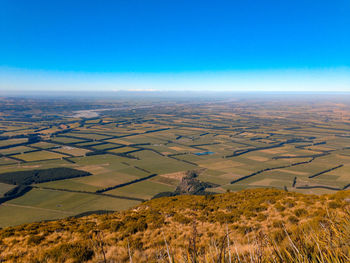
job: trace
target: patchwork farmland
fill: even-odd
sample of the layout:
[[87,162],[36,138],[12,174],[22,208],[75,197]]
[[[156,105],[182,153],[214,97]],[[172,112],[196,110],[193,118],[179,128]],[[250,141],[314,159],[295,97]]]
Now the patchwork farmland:
[[[215,184],[209,191],[217,193],[253,188],[275,188],[311,194],[331,193],[350,187],[350,105],[347,101],[334,103],[330,98],[310,102],[299,100],[282,101],[278,99],[239,99],[192,102],[188,100],[166,101],[153,99],[146,102],[136,101],[79,101],[73,102],[2,98],[0,102],[1,113],[0,118],[0,199],[17,186],[1,180],[9,173],[58,168],[70,168],[88,173],[90,175],[29,184],[30,190],[2,202],[0,206],[0,227],[34,221],[61,218],[87,212],[100,210],[113,211],[126,209],[151,198],[156,194],[174,191],[187,170],[197,170],[201,181]],[[27,105],[26,111],[13,110],[17,104]],[[88,111],[97,113],[90,119]]]

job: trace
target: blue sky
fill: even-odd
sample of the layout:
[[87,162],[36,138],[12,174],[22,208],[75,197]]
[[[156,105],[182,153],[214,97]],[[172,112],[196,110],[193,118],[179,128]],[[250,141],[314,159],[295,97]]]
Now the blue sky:
[[27,90],[170,90],[190,90],[263,91],[350,91],[350,0],[319,1],[313,0],[275,0],[209,1],[155,0],[75,1],[37,1],[1,0],[0,5],[0,90],[20,89]]

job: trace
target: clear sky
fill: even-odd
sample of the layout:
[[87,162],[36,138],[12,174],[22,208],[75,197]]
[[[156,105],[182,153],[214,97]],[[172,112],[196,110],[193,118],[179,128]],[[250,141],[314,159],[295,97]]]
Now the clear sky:
[[13,89],[32,90],[173,90],[189,90],[266,91],[350,91],[350,0],[217,0],[213,1],[181,0],[117,0],[111,1],[45,0],[0,0],[0,91]]

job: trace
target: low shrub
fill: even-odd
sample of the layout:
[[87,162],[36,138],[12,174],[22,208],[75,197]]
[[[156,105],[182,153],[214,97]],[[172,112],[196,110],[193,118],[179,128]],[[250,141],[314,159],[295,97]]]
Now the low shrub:
[[92,248],[86,244],[77,242],[75,243],[63,243],[45,251],[43,257],[45,260],[49,259],[54,261],[55,262],[65,262],[69,261],[70,262],[77,263],[84,262],[90,260],[94,256],[94,252]]
[[30,245],[37,245],[41,243],[45,238],[44,236],[32,235],[31,234],[27,240],[27,244]]
[[299,221],[299,219],[295,216],[291,215],[293,216],[289,216],[288,219],[288,221],[293,224],[297,224]]

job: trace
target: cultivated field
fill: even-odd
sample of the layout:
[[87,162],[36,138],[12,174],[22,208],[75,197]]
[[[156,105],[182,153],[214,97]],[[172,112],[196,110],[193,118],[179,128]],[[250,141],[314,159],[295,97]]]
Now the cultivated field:
[[[173,191],[179,183],[185,171],[200,170],[199,180],[217,185],[209,190],[218,193],[253,188],[274,188],[312,194],[331,193],[350,187],[350,104],[346,98],[324,98],[312,101],[300,99],[286,100],[275,98],[256,99],[250,98],[199,102],[150,100],[146,102],[121,101],[113,102],[90,101],[84,102],[78,101],[72,106],[65,102],[41,101],[31,100],[25,102],[31,110],[26,111],[32,118],[23,117],[9,105],[23,105],[23,101],[7,98],[0,101],[0,107],[3,113],[0,117],[0,173],[66,167],[89,172],[89,176],[53,181],[32,185],[33,189],[20,196],[2,203],[0,207],[0,227],[39,220],[59,218],[95,210],[122,210],[149,199],[160,192]],[[99,116],[94,118],[72,117],[78,109],[112,108],[111,110],[99,112]],[[16,186],[0,184],[0,196]]]

